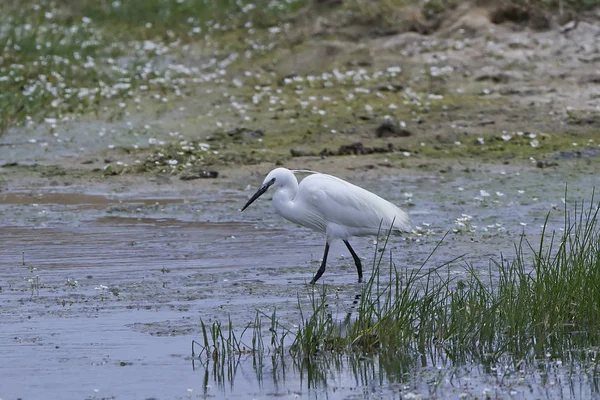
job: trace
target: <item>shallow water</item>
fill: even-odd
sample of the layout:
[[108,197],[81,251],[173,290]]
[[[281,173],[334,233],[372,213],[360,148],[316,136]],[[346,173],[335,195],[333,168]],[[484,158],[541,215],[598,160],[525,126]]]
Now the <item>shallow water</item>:
[[[529,398],[580,398],[595,395],[595,379],[585,371],[573,372],[555,362],[534,371],[487,371],[479,365],[454,369],[428,364],[395,376],[375,359],[337,360],[323,379],[290,363],[273,366],[269,357],[260,368],[250,356],[244,356],[221,371],[205,359],[191,361],[191,341],[201,339],[200,321],[231,320],[239,332],[254,319],[257,309],[271,315],[275,307],[282,321],[291,325],[299,323],[297,302],[305,302],[311,289],[305,285],[317,270],[324,243],[323,236],[290,224],[272,213],[269,201],[259,201],[241,215],[238,210],[252,190],[241,187],[188,194],[157,191],[151,194],[75,193],[50,188],[27,192],[5,192],[0,195],[0,212],[2,216],[2,244],[0,250],[0,354],[0,399],[169,398],[319,398],[383,398],[407,396],[440,397],[479,396]],[[546,215],[550,211],[550,225],[558,230],[562,225],[565,182],[569,182],[569,201],[589,200],[598,178],[593,174],[532,170],[500,170],[493,172],[479,172],[361,180],[359,176],[352,180],[406,208],[421,233],[394,239],[390,245],[397,268],[418,268],[448,229],[450,233],[429,262],[432,267],[461,255],[477,268],[487,268],[500,253],[511,255],[514,243],[522,237],[537,242]],[[331,303],[341,313],[349,312],[358,289],[353,261],[339,243],[332,246],[328,268],[321,281],[335,288],[339,299]],[[369,272],[375,246],[372,238],[355,238],[352,242]],[[454,222],[464,213],[472,217],[465,229]],[[453,273],[465,273],[458,265]]]

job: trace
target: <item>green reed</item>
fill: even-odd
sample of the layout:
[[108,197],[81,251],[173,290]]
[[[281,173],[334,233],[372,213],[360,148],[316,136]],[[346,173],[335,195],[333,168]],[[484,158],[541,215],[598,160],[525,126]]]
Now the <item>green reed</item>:
[[[600,344],[600,230],[598,226],[599,205],[592,201],[586,209],[583,202],[570,211],[566,207],[562,234],[547,232],[548,218],[538,244],[533,244],[523,239],[515,245],[515,255],[509,259],[503,256],[489,262],[488,268],[483,270],[466,263],[459,257],[432,268],[428,266],[431,256],[414,270],[398,268],[390,251],[386,253],[387,238],[376,252],[371,275],[360,291],[360,301],[354,313],[344,320],[335,319],[328,305],[331,300],[328,285],[308,286],[309,308],[298,301],[300,325],[295,331],[280,324],[275,313],[269,315],[257,313],[250,350],[258,355],[270,354],[282,358],[286,353],[303,369],[317,357],[320,361],[336,354],[378,355],[382,367],[401,359],[404,367],[442,364],[446,366],[473,363],[491,366],[503,360],[516,364],[554,357],[587,362],[591,359],[588,353]],[[263,343],[261,322],[264,318],[270,322],[271,342],[267,346]],[[210,348],[235,349],[235,346],[213,343]],[[455,275],[456,269],[462,269],[463,274]]]

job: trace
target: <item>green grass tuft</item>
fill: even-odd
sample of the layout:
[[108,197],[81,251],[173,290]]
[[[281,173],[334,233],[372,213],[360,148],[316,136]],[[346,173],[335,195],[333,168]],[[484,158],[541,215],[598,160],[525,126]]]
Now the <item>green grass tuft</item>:
[[534,245],[524,240],[515,245],[515,256],[510,260],[503,257],[491,262],[487,271],[481,271],[470,265],[463,265],[465,273],[460,280],[453,274],[461,257],[434,268],[427,267],[429,258],[416,270],[401,270],[395,266],[391,253],[389,260],[384,260],[385,251],[377,251],[372,274],[362,288],[354,318],[350,313],[344,320],[335,319],[327,304],[331,299],[327,285],[309,288],[309,312],[299,301],[300,323],[297,330],[291,330],[279,324],[275,315],[265,317],[271,321],[270,333],[278,338],[265,347],[260,338],[260,319],[257,314],[251,349],[261,354],[276,349],[275,353],[283,357],[286,336],[294,340],[287,348],[293,360],[304,364],[315,357],[321,359],[336,355],[378,355],[383,367],[397,364],[396,360],[403,360],[404,365],[435,365],[458,366],[470,363],[492,366],[502,361],[518,365],[534,365],[536,361],[555,357],[575,363],[589,361],[587,354],[600,344],[600,229],[598,222],[600,206],[592,200],[588,207],[578,206],[572,211],[565,209],[564,229],[559,237],[544,231],[539,243]]

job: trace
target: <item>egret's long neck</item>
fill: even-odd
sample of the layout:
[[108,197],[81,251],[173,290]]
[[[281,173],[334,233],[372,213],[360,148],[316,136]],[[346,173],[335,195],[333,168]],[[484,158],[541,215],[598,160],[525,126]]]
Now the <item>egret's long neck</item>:
[[298,192],[298,183],[295,177],[292,176],[293,179],[291,179],[284,185],[278,188],[273,197],[273,205],[277,213],[285,218],[289,219],[289,217],[294,205],[294,200]]

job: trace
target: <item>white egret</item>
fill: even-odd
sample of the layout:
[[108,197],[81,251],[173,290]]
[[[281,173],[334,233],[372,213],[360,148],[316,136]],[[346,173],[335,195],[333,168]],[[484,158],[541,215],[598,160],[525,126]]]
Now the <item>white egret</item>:
[[[276,212],[287,220],[326,234],[326,244],[321,266],[311,281],[312,285],[321,277],[325,270],[330,244],[337,239],[343,240],[354,260],[357,269],[359,281],[362,281],[362,263],[348,241],[349,237],[360,236],[377,235],[380,231],[398,233],[410,231],[410,223],[408,214],[395,205],[368,191],[336,177],[311,171],[298,170],[294,171],[284,168],[278,168],[271,171],[264,180],[263,184],[241,209],[243,211],[272,186],[275,190],[272,203]],[[294,172],[307,172],[312,174],[302,180],[299,184]]]

